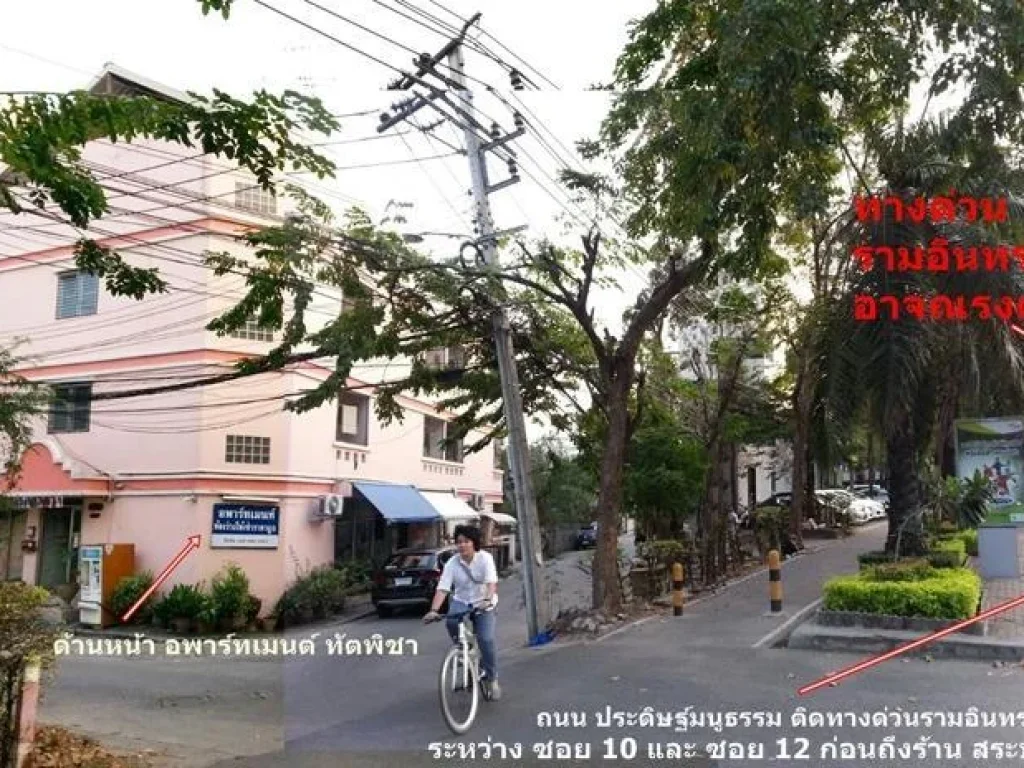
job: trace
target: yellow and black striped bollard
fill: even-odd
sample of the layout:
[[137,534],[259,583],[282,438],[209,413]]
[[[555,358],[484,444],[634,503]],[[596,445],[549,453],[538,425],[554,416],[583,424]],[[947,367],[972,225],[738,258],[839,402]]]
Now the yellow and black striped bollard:
[[770,609],[771,613],[782,613],[782,599],[783,597],[781,575],[781,560],[779,550],[771,550],[768,554],[769,582],[770,600]]
[[673,612],[675,616],[679,616],[683,614],[684,598],[684,573],[682,564],[677,562],[673,564],[672,568],[673,590]]

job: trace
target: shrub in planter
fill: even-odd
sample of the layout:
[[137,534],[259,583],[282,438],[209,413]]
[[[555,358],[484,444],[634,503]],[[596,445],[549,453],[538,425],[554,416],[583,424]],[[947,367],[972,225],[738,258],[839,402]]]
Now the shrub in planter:
[[211,589],[211,602],[216,623],[220,629],[229,629],[236,628],[245,621],[248,608],[249,586],[249,581],[245,573],[238,565],[230,563],[212,580]]
[[871,581],[880,582],[897,582],[920,581],[938,576],[937,569],[926,559],[910,559],[897,562],[886,563],[871,567],[868,571],[864,573],[863,577]]
[[345,601],[345,592],[348,586],[342,573],[331,566],[321,566],[311,571],[305,578],[309,592],[310,600],[315,618],[321,619],[333,614],[339,613],[344,609]]
[[209,604],[209,599],[202,589],[202,585],[193,585],[179,584],[174,587],[161,602],[157,604],[154,608],[166,625],[170,625],[176,632],[188,632],[196,621],[202,617]]
[[[823,609],[830,611],[845,611],[900,616],[951,619],[964,619],[975,615],[981,595],[981,579],[974,571],[967,569],[946,569],[935,571],[933,576],[903,580],[878,580],[876,570],[866,571],[854,576],[836,577],[825,584]],[[918,563],[904,568],[905,576],[923,576],[925,572],[922,564]]]
[[256,623],[262,606],[262,600],[250,594],[247,599],[245,617],[247,625],[252,625]]
[[[123,579],[116,585],[110,601],[110,608],[119,620],[138,600],[152,584],[154,579],[152,572],[147,571]],[[158,599],[155,595],[151,595],[146,601],[132,616],[129,620],[128,624],[151,624],[153,619],[153,607]]]
[[967,549],[965,541],[959,535],[954,537],[941,538],[931,544],[930,550],[933,552],[951,552],[959,554],[961,557],[965,557],[967,553]]
[[881,564],[893,562],[893,556],[883,551],[872,551],[858,555],[858,562],[862,570],[868,568]]
[[960,532],[959,537],[964,543],[966,552],[968,556],[976,557],[979,555],[978,548],[978,533],[977,528]]
[[311,597],[305,581],[299,580],[294,583],[285,590],[278,600],[272,612],[276,627],[281,629],[311,620],[312,613]]
[[[19,581],[0,582],[0,650],[9,653],[16,659],[24,656],[38,655],[44,665],[49,666],[54,658],[54,643],[58,635],[58,628],[44,620],[43,610],[50,597],[48,592],[43,588],[27,585]],[[6,663],[0,658],[0,665]]]

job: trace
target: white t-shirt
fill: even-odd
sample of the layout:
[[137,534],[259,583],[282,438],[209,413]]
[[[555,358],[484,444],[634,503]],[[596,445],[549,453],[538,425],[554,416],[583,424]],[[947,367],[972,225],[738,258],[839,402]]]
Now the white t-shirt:
[[486,599],[487,594],[486,585],[499,582],[494,560],[491,554],[485,551],[477,551],[470,563],[466,563],[458,553],[452,556],[445,565],[438,585],[438,589],[450,592],[452,599],[470,605]]

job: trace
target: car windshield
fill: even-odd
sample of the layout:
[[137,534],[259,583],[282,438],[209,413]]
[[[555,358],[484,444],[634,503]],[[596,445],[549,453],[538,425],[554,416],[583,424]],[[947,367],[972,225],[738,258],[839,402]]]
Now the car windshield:
[[433,568],[436,560],[436,553],[426,552],[421,553],[404,553],[393,556],[386,566],[389,569],[428,569]]

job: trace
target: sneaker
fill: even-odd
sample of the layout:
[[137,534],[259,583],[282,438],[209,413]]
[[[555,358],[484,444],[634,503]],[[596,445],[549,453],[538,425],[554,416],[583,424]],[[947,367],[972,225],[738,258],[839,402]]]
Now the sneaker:
[[501,688],[497,680],[488,682],[489,687],[490,699],[492,701],[498,701],[501,697]]

